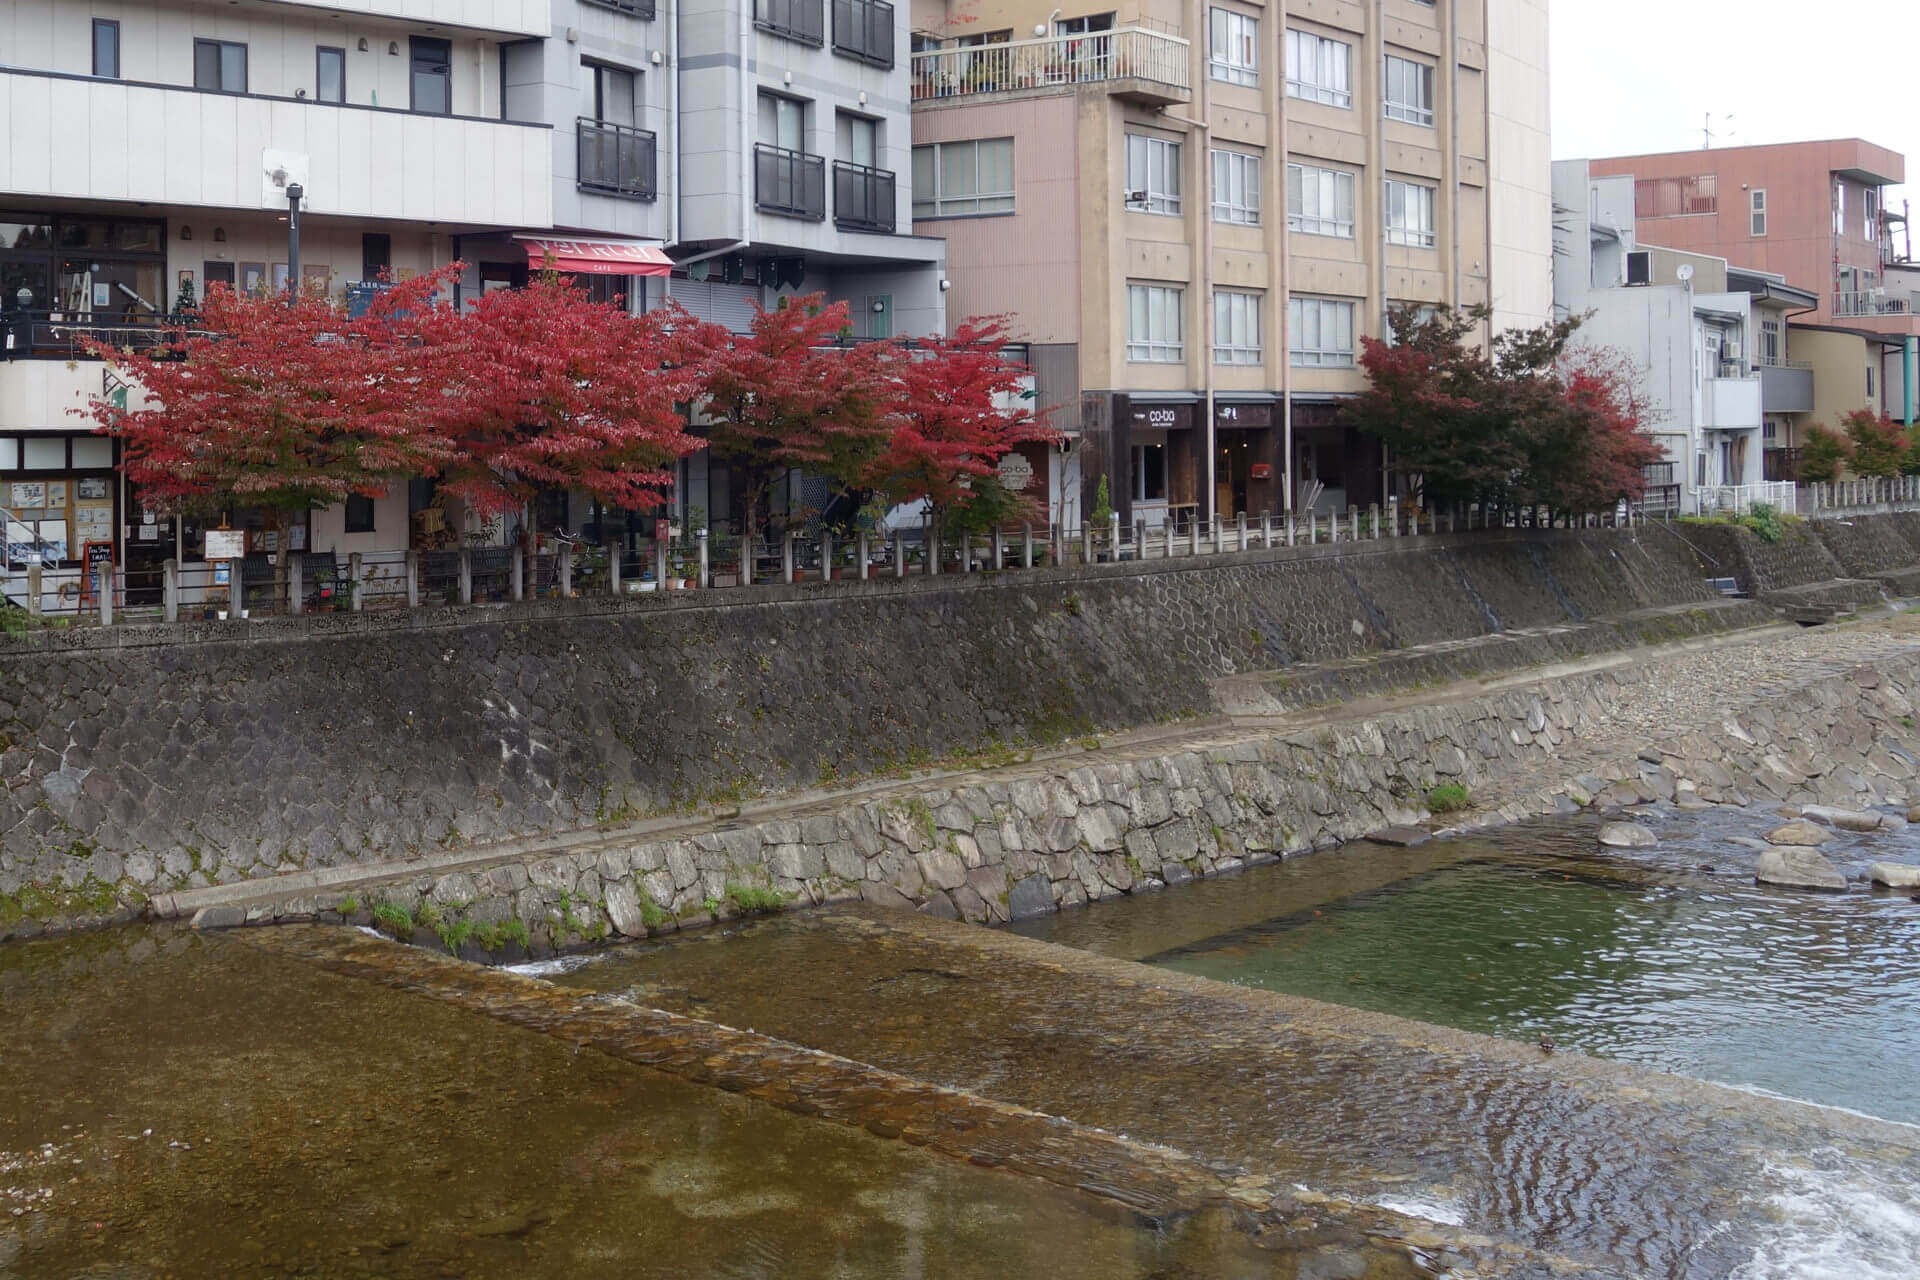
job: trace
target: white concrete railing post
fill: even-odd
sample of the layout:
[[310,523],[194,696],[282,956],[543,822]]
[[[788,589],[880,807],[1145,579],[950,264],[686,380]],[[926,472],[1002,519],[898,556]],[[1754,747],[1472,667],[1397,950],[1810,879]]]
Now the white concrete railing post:
[[1118,512],[1111,512],[1109,518],[1108,539],[1109,543],[1108,552],[1110,561],[1117,563],[1120,559],[1120,518]]
[[990,533],[990,562],[992,571],[999,572],[1004,569],[1004,538],[1002,530],[997,524]]
[[1236,513],[1236,543],[1235,550],[1242,553],[1248,549],[1247,542],[1248,525],[1246,512],[1243,511]]
[[1381,533],[1379,504],[1374,503],[1369,505],[1369,517],[1370,539],[1375,541],[1379,540]]
[[1082,566],[1094,563],[1094,533],[1092,523],[1083,521],[1081,528],[1080,549]]
[[100,622],[102,626],[109,627],[113,624],[113,604],[115,584],[115,568],[110,562],[104,566],[104,587],[97,576],[94,584],[97,591]]
[[1188,549],[1187,553],[1190,557],[1200,555],[1200,522],[1196,512],[1189,522],[1188,541]]
[[163,615],[166,622],[173,623],[179,620],[180,593],[179,574],[179,565],[176,559],[169,558],[163,562],[162,569],[163,601]]
[[897,532],[893,538],[894,558],[894,575],[896,579],[904,579],[907,575],[907,558],[905,538]]
[[1030,569],[1034,568],[1034,540],[1032,526],[1028,524],[1023,524],[1022,537],[1022,550],[1023,568]]
[[1271,512],[1263,512],[1261,519],[1261,544],[1263,549],[1270,550],[1273,546],[1273,524]]
[[739,573],[739,584],[745,586],[751,586],[754,582],[754,565],[756,553],[756,540],[750,530],[742,533],[740,540]]
[[926,526],[924,545],[926,565],[925,573],[929,576],[937,576],[940,571],[940,544],[937,530],[930,526]]
[[1296,528],[1297,512],[1289,511],[1285,514],[1284,523],[1285,545],[1290,548],[1296,545]]
[[1360,517],[1359,508],[1355,505],[1349,504],[1349,516],[1351,529],[1350,540],[1355,541],[1360,541]]
[[29,616],[38,617],[43,616],[43,566],[37,562],[29,565],[26,572],[28,601],[27,605]]
[[[420,601],[420,556],[418,550],[410,549],[405,552],[403,563],[407,604],[409,608],[417,608]],[[517,547],[513,557],[514,600],[523,599],[523,555]]]
[[1225,547],[1225,521],[1217,513],[1209,521],[1210,541],[1212,553],[1216,555],[1223,554]]
[[570,599],[573,595],[573,545],[569,542],[561,542],[558,547],[557,562],[557,570],[559,593],[562,599]]
[[458,602],[463,605],[470,605],[473,600],[473,590],[471,549],[462,547],[457,552],[457,572]]
[[788,529],[783,533],[782,554],[782,567],[783,581],[787,584],[792,584],[795,579],[795,531]]
[[618,597],[621,593],[622,588],[621,571],[621,548],[617,542],[611,542],[604,545],[608,563],[608,589],[611,596]]
[[833,577],[833,540],[831,532],[823,527],[821,531],[819,544],[821,564],[820,572],[822,581],[831,581]]
[[669,555],[668,538],[656,538],[654,544],[654,571],[656,592],[665,592],[667,588],[668,561]]
[[304,567],[303,558],[290,552],[283,552],[288,556],[287,567],[287,611],[290,616],[301,616],[304,612]]
[[1340,514],[1337,509],[1329,513],[1329,534],[1330,542],[1337,544],[1340,540],[1341,534],[1341,523]]
[[357,613],[363,611],[364,603],[364,587],[365,579],[362,553],[354,552],[349,555],[349,573],[350,611]]
[[857,535],[857,575],[859,580],[864,581],[869,579],[870,537],[869,533],[863,530]]

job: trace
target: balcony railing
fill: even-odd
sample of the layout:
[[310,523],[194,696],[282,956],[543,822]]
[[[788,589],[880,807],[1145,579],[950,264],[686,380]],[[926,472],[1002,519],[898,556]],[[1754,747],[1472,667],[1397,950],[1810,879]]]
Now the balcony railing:
[[1912,294],[1896,292],[1890,293],[1884,289],[1872,289],[1863,291],[1843,292],[1834,295],[1834,316],[1839,318],[1913,314],[1915,308]]
[[836,160],[834,167],[834,216],[837,225],[844,228],[892,233],[896,226],[895,174],[891,171]]
[[1163,87],[1169,100],[1188,96],[1191,59],[1187,39],[1136,27],[1082,36],[1042,38],[918,52],[912,55],[912,99],[919,100],[1070,85],[1132,80]]
[[833,46],[835,51],[879,67],[891,69],[895,61],[894,30],[894,6],[884,0],[833,0]]
[[589,4],[611,9],[646,20],[655,18],[655,0],[584,0]]
[[825,159],[820,156],[762,144],[755,147],[755,202],[761,211],[822,221],[826,214]]
[[582,117],[577,119],[577,185],[584,190],[652,201],[657,196],[656,173],[657,164],[656,135],[652,132]]
[[818,46],[825,44],[825,20],[822,0],[755,0],[755,25],[761,29],[786,38]]
[[66,312],[37,310],[0,312],[0,354],[6,359],[39,358],[69,360],[87,357],[87,343],[92,340],[126,350],[161,352],[173,343],[196,319],[190,314],[166,315],[146,313]]

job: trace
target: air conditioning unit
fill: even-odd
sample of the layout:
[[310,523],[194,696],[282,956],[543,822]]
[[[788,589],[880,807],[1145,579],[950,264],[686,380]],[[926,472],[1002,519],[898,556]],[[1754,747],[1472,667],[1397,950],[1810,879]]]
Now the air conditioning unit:
[[1742,344],[1738,338],[1729,338],[1724,341],[1722,347],[1722,358],[1728,360],[1739,360],[1742,355]]

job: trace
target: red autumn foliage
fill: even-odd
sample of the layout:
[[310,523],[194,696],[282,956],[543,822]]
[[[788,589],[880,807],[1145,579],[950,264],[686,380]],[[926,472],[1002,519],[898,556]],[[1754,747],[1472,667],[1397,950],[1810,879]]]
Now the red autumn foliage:
[[616,508],[641,509],[660,503],[672,482],[670,465],[703,443],[687,434],[680,406],[696,393],[699,371],[686,363],[686,339],[663,310],[630,317],[620,305],[594,302],[570,282],[547,276],[522,289],[491,291],[463,315],[441,307],[409,318],[403,325],[418,345],[425,386],[436,390],[421,401],[451,457],[438,471],[441,490],[485,517],[516,509],[542,488],[578,489]]
[[892,430],[886,448],[870,467],[864,481],[897,503],[927,499],[937,520],[947,514],[991,504],[995,520],[1021,519],[1030,503],[1020,494],[1007,494],[997,480],[997,466],[1004,455],[1023,442],[1055,442],[1059,437],[1025,406],[1011,403],[1023,389],[1024,368],[1007,358],[1008,331],[1004,316],[963,321],[950,336],[921,338],[913,349],[900,349],[892,362],[887,416]]
[[380,497],[401,477],[436,471],[452,459],[452,447],[420,409],[422,383],[417,349],[401,338],[397,317],[432,309],[433,294],[458,273],[450,266],[397,285],[356,320],[324,297],[309,294],[292,301],[239,295],[225,286],[214,285],[192,323],[167,333],[164,358],[90,341],[86,350],[135,387],[144,407],[126,408],[98,399],[85,412],[122,441],[125,474],[153,507],[177,511],[233,502],[289,512],[338,503],[350,496]]
[[805,469],[852,488],[885,446],[890,427],[884,413],[884,368],[891,345],[883,343],[836,345],[848,325],[849,307],[844,301],[829,303],[819,294],[784,298],[773,309],[757,309],[748,334],[735,336],[720,326],[696,319],[675,305],[663,310],[685,342],[686,358],[700,366],[703,433],[713,456],[726,464],[745,501],[745,529],[757,531],[772,482],[793,468]]
[[1645,467],[1666,460],[1665,450],[1645,431],[1654,413],[1631,361],[1618,349],[1585,347],[1574,350],[1562,363],[1559,373],[1574,464],[1550,486],[1537,477],[1538,499],[1561,511],[1591,512],[1609,508],[1622,499],[1637,501],[1645,495]]

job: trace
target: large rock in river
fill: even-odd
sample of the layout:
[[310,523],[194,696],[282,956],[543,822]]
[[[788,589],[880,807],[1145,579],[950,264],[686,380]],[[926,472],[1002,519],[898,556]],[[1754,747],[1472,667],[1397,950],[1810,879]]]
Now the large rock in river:
[[1872,882],[1894,888],[1920,888],[1920,866],[1883,862],[1875,862],[1869,866],[1869,877]]
[[1776,846],[1791,846],[1816,847],[1833,839],[1833,831],[1806,820],[1797,820],[1785,824],[1766,833],[1764,837],[1769,844]]
[[1896,829],[1904,825],[1903,820],[1891,815],[1868,811],[1853,810],[1816,805],[1808,805],[1801,808],[1800,815],[1811,820],[1844,830],[1858,832],[1871,832]]
[[1754,875],[1758,882],[1777,886],[1812,890],[1845,892],[1847,880],[1825,856],[1810,848],[1788,846],[1770,848],[1759,857]]
[[1647,828],[1636,823],[1615,821],[1604,824],[1598,832],[1599,843],[1608,847],[1629,848],[1653,847],[1657,842],[1654,833]]

